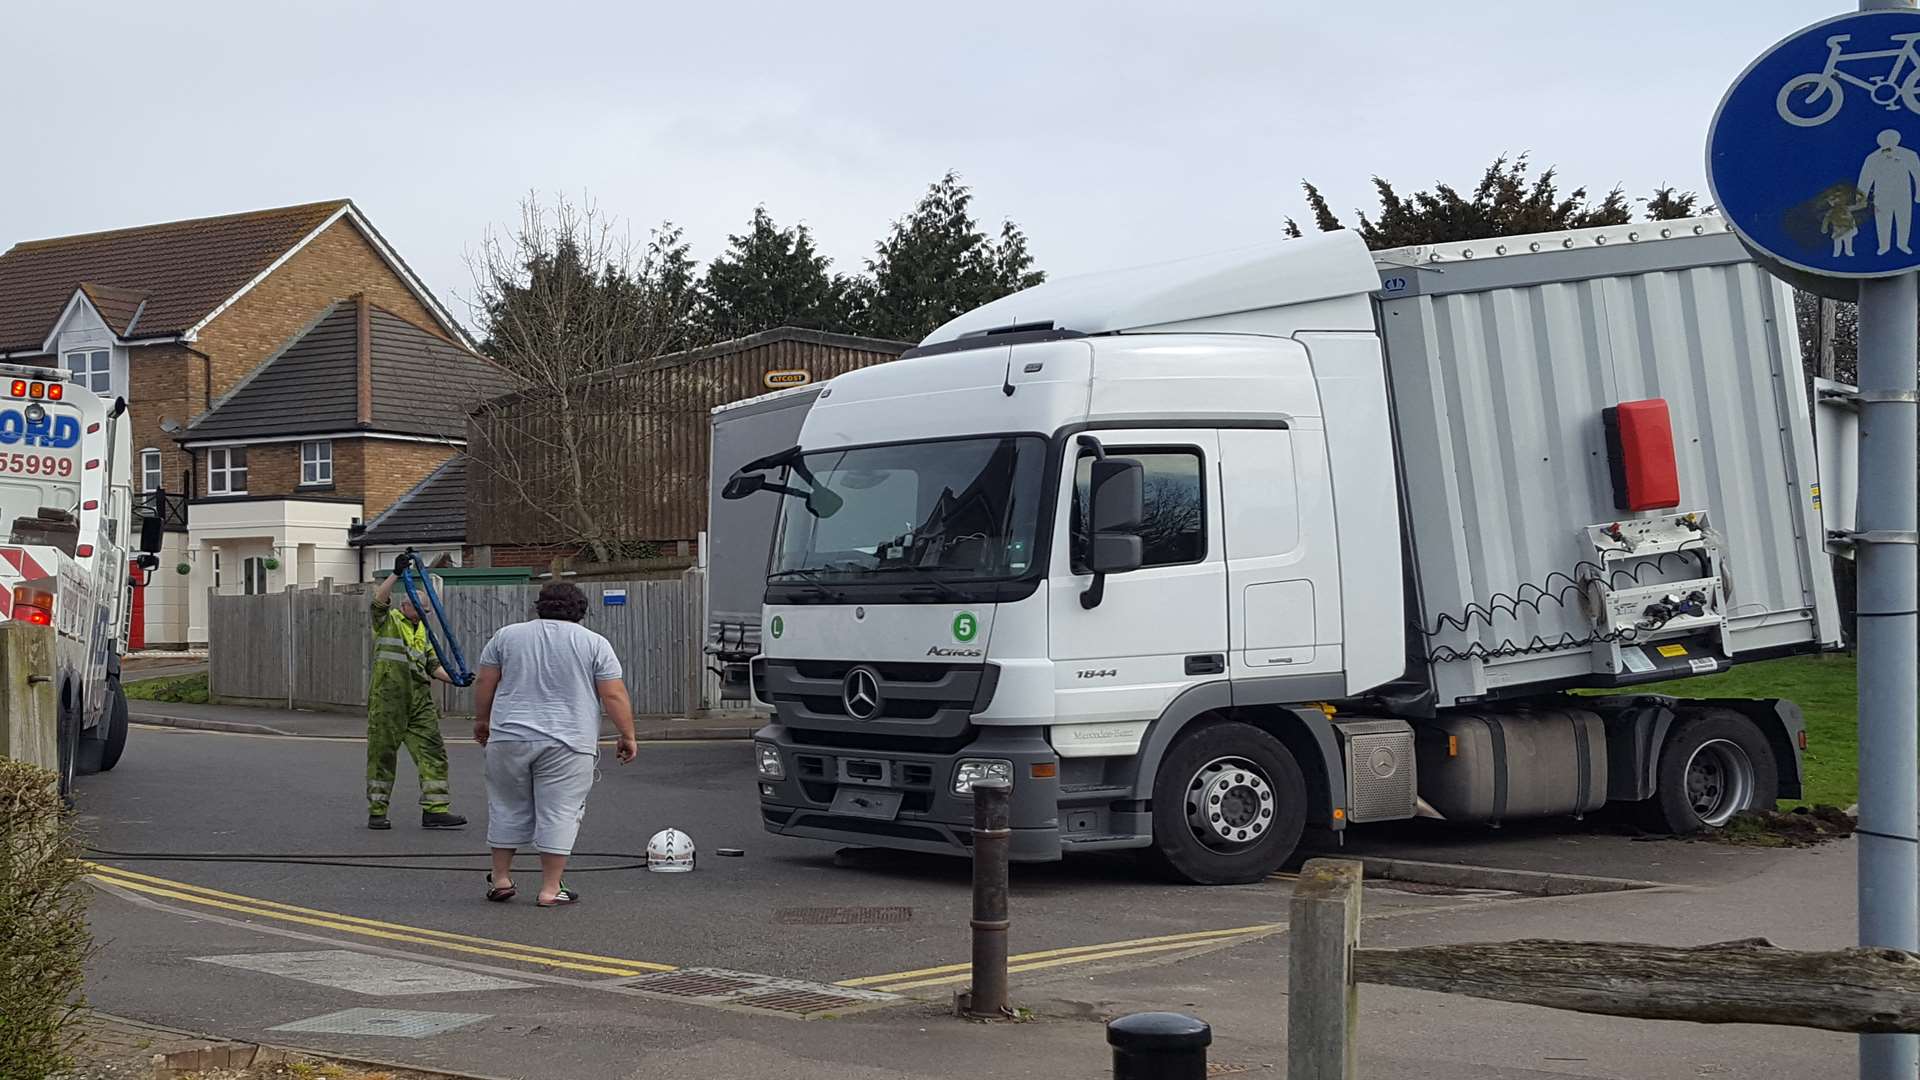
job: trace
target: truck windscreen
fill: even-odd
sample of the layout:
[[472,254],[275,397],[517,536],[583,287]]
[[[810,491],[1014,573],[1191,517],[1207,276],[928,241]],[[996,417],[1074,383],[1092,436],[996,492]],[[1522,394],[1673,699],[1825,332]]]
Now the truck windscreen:
[[865,447],[807,454],[786,470],[784,481],[795,496],[823,490],[838,498],[784,498],[769,579],[852,583],[896,579],[942,582],[1003,580],[1024,575],[1033,565],[1046,444],[1039,436],[1006,436]]

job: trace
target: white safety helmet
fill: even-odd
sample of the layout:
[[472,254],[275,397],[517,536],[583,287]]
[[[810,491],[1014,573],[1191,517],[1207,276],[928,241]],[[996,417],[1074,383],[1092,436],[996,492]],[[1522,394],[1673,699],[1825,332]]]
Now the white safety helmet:
[[648,871],[674,873],[689,872],[695,869],[696,852],[693,842],[688,835],[674,828],[668,828],[658,832],[649,840],[646,851]]

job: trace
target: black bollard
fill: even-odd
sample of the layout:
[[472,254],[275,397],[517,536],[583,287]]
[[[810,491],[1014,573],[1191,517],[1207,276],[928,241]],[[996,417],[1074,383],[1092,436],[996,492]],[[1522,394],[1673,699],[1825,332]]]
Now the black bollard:
[[972,787],[974,802],[973,845],[972,982],[969,1011],[973,1016],[998,1018],[1009,1014],[1008,981],[1008,929],[1010,814],[1011,783],[1003,779],[976,781]]
[[1110,1021],[1107,1026],[1107,1040],[1112,1048],[1112,1080],[1205,1080],[1207,1073],[1207,1049],[1211,1041],[1211,1029],[1205,1022],[1182,1014],[1163,1012],[1129,1014]]

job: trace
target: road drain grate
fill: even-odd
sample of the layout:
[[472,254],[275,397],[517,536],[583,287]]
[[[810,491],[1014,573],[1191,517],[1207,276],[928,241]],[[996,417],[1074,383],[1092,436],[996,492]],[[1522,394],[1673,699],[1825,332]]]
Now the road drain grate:
[[711,997],[720,998],[729,997],[742,991],[755,988],[757,984],[750,979],[702,972],[678,971],[646,977],[643,981],[628,984],[650,992],[679,997],[698,998]]
[[1215,1076],[1236,1075],[1252,1071],[1252,1066],[1248,1065],[1213,1062],[1207,1065],[1206,1072],[1208,1076]]
[[784,925],[888,925],[909,922],[913,915],[912,907],[865,906],[845,907],[798,907],[777,909],[774,922]]
[[868,1003],[838,994],[807,990],[777,990],[770,993],[751,995],[738,1003],[753,1008],[788,1013],[802,1017],[836,1014]]
[[881,992],[709,968],[694,968],[624,979],[621,984],[643,994],[805,1019],[879,1007],[908,999]]

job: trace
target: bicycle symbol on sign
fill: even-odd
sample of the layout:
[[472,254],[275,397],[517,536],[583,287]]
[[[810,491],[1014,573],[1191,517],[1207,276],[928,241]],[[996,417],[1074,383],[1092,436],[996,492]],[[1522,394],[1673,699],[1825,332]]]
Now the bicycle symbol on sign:
[[[1867,91],[1872,101],[1892,112],[1904,104],[1908,110],[1920,115],[1920,44],[1920,32],[1890,36],[1900,47],[1847,54],[1841,49],[1852,37],[1846,33],[1828,38],[1829,55],[1823,72],[1802,74],[1787,81],[1777,94],[1776,107],[1781,118],[1794,126],[1816,127],[1832,119],[1843,106],[1844,82]],[[1862,78],[1839,68],[1842,63],[1889,58],[1894,60],[1886,74]]]

